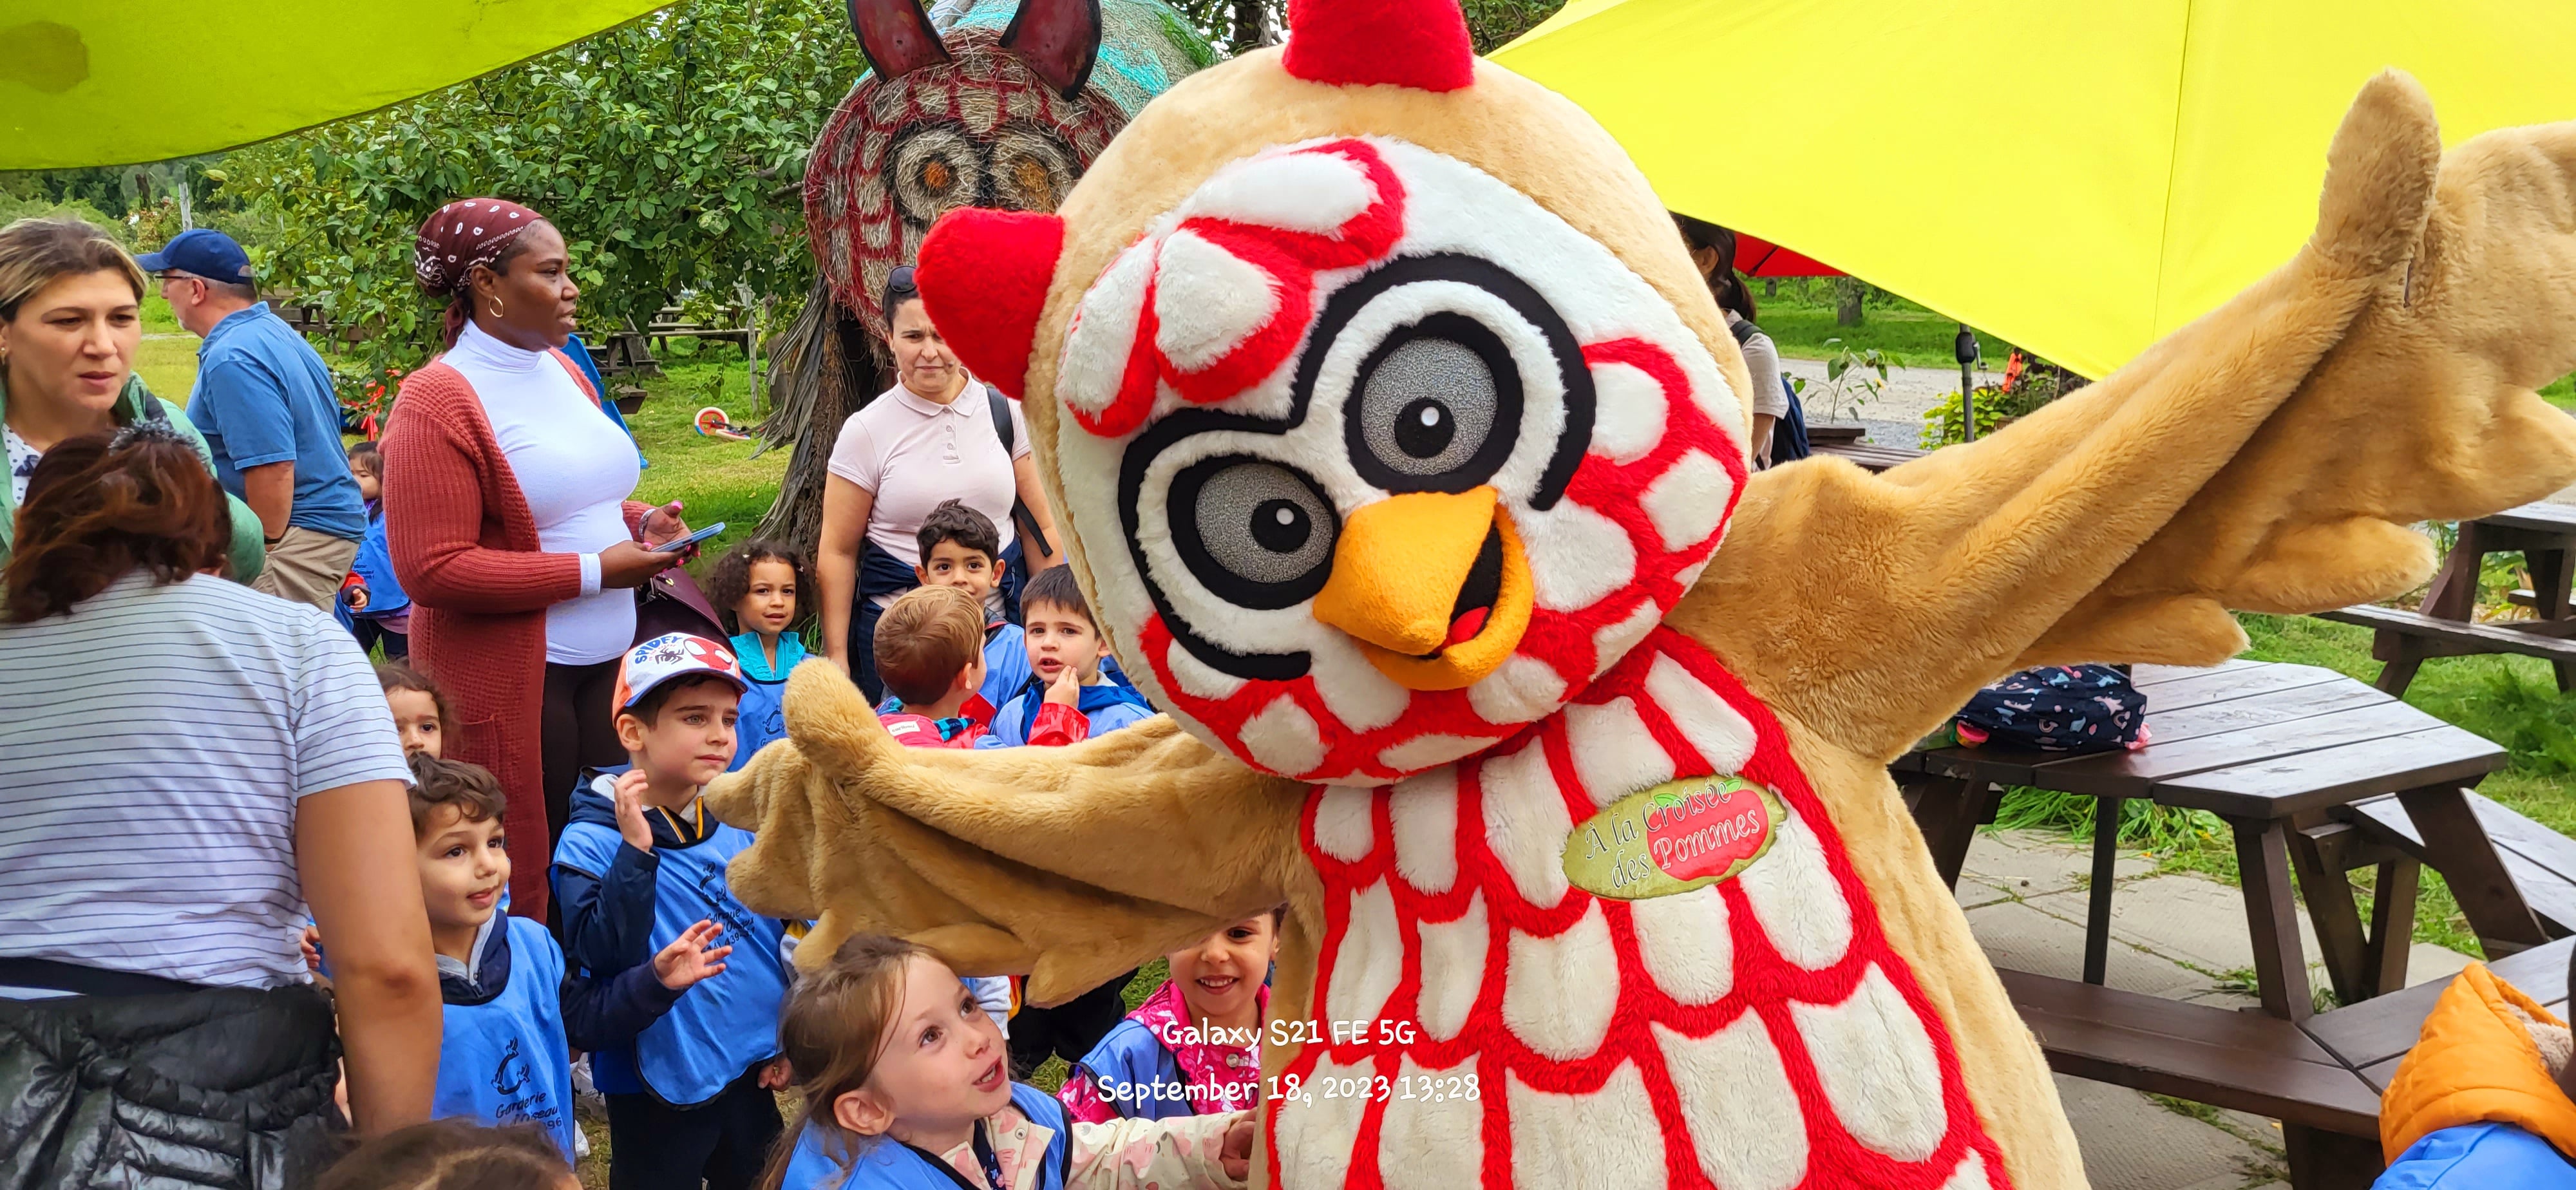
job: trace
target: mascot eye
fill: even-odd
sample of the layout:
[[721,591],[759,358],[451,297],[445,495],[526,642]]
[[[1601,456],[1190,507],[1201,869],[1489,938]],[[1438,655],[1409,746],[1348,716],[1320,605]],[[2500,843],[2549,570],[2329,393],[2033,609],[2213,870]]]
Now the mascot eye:
[[1234,605],[1259,609],[1288,608],[1313,597],[1327,580],[1340,525],[1333,506],[1307,477],[1275,463],[1241,456],[1226,456],[1194,464],[1176,477],[1171,488],[1170,524],[1178,552],[1204,587]]
[[1466,491],[1486,482],[1509,456],[1516,439],[1522,396],[1517,368],[1501,339],[1473,317],[1447,312],[1434,314],[1393,334],[1363,362],[1345,418],[1349,450],[1360,475],[1372,484],[1390,491]]

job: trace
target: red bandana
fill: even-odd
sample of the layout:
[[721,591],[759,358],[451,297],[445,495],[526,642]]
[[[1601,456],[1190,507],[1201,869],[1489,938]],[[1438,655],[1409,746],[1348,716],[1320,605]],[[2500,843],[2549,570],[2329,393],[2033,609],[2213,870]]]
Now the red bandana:
[[419,285],[433,295],[446,296],[462,289],[473,266],[494,264],[516,238],[543,217],[529,208],[500,199],[471,198],[450,203],[433,213],[422,225],[415,245],[415,272]]

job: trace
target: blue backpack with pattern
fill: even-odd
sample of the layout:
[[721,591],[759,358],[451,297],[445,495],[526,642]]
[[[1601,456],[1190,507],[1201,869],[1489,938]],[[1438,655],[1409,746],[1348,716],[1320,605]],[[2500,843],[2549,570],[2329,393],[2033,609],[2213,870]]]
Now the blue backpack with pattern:
[[2122,672],[2108,665],[2086,665],[2037,668],[2020,672],[1978,691],[1956,717],[1952,733],[1961,746],[1995,745],[2054,752],[2081,753],[2143,748],[2148,742],[2144,696]]

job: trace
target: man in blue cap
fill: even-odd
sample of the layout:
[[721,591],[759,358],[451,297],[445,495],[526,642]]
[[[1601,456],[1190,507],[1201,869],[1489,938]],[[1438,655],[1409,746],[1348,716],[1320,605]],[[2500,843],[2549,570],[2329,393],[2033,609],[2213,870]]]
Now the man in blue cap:
[[202,337],[199,374],[187,407],[189,418],[202,431],[223,487],[244,501],[262,521],[269,557],[253,588],[330,611],[366,529],[363,498],[346,462],[333,378],[316,351],[257,297],[248,258],[237,242],[217,231],[200,228],[182,232],[161,250],[139,258],[144,269],[160,274],[161,292],[181,326]]

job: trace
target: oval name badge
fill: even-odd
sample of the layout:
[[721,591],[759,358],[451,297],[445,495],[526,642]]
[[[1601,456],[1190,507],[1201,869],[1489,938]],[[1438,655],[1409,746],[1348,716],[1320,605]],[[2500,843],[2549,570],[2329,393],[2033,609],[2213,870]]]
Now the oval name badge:
[[1730,879],[1767,853],[1787,812],[1784,803],[1769,789],[1735,776],[1706,776],[1669,782],[1622,798],[1576,827],[1563,850],[1562,864],[1571,884],[1601,897],[1629,900],[1675,895]]

